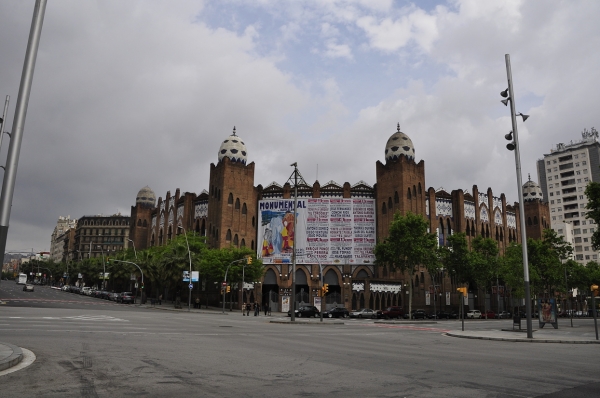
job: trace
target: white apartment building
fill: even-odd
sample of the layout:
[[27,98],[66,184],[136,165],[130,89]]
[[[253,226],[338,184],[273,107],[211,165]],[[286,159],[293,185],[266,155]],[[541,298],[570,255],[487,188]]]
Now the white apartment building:
[[568,144],[560,143],[548,154],[544,154],[544,158],[537,161],[538,179],[545,198],[549,201],[551,221],[551,228],[574,246],[574,260],[582,264],[586,264],[590,261],[599,261],[599,252],[591,250],[591,238],[598,225],[585,217],[586,213],[587,197],[584,192],[587,185],[590,181],[600,182],[600,143],[598,143],[598,133],[593,127],[591,132],[584,130],[581,141],[576,142],[572,141]]
[[59,216],[56,227],[54,229],[51,235],[50,254],[50,258],[55,261],[59,262],[63,260],[64,250],[64,245],[65,233],[72,229],[76,228],[77,224],[77,220],[70,219],[70,215],[65,217]]

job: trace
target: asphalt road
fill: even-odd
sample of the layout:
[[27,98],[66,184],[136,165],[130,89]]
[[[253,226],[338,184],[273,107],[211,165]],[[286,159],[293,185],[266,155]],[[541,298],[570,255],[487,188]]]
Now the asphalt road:
[[[218,312],[207,314],[165,311],[102,302],[98,300],[43,288],[21,295],[3,281],[0,285],[0,299],[15,296],[0,306],[0,341],[14,344],[34,352],[38,358],[30,367],[0,377],[0,396],[5,397],[30,396],[53,397],[191,396],[306,397],[559,397],[597,396],[600,387],[597,367],[598,345],[535,344],[459,339],[445,336],[443,331],[460,328],[460,322],[448,321],[428,324],[382,325],[369,320],[346,320],[344,325],[333,325],[328,319],[321,325],[269,324],[269,317],[244,317],[238,312],[222,314]],[[467,321],[469,328],[511,327],[511,320]],[[25,306],[17,298],[30,298]],[[592,320],[575,320],[579,323]]]

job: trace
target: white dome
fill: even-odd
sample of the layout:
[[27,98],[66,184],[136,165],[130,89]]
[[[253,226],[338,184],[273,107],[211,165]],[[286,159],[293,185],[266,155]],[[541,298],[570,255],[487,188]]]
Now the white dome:
[[156,199],[155,193],[152,190],[152,189],[147,186],[146,186],[140,190],[137,195],[136,200],[136,204],[142,205],[144,207],[155,207]]
[[399,159],[402,154],[409,159],[415,160],[415,150],[413,144],[411,140],[407,135],[400,131],[400,125],[398,124],[397,128],[397,132],[395,133],[388,139],[385,150],[385,157],[386,161],[395,160]]
[[225,157],[229,158],[232,162],[239,162],[245,165],[247,160],[247,153],[246,148],[244,143],[239,136],[236,135],[236,130],[234,126],[233,133],[228,138],[224,140],[220,147],[218,156],[219,162]]
[[543,194],[541,189],[538,184],[530,180],[523,185],[523,197],[524,201],[543,200]]

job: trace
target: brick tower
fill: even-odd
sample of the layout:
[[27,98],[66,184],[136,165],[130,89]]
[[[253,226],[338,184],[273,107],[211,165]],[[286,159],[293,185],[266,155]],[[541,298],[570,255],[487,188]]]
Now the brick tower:
[[544,200],[542,190],[538,184],[533,181],[532,182],[530,176],[529,179],[523,186],[523,194],[526,230],[526,235],[528,239],[530,238],[540,240],[543,236],[543,230],[550,228],[550,214],[548,202]]
[[143,250],[147,248],[148,234],[150,230],[151,220],[151,214],[156,205],[156,197],[154,192],[147,185],[138,192],[136,199],[136,205],[131,207],[131,218],[129,238],[133,241],[136,250]]
[[400,131],[399,123],[396,131],[387,141],[385,152],[386,164],[376,161],[376,174],[375,195],[377,202],[377,236],[380,243],[388,234],[389,226],[395,212],[399,211],[403,215],[410,211],[416,214],[426,215],[425,208],[425,200],[427,193],[425,189],[425,174],[424,161],[415,162],[415,150],[412,142],[408,136]]
[[219,150],[218,163],[210,165],[210,186],[208,204],[208,227],[207,234],[210,247],[216,248],[237,247],[246,247],[256,250],[257,199],[259,194],[254,186],[255,163],[246,164],[247,154],[245,145],[241,138],[236,135],[235,126],[232,134],[223,141]]

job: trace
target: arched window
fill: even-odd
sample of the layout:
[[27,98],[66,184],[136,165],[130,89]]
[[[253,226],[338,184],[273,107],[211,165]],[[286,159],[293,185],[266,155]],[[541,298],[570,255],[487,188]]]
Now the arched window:
[[230,229],[228,229],[226,235],[226,241],[231,241],[232,237],[232,234]]
[[390,210],[390,212],[393,207],[392,200],[392,199],[393,198],[389,197],[388,202],[388,207]]
[[242,237],[241,243],[241,247],[245,247],[246,246],[245,241],[244,237],[243,239]]
[[233,196],[231,192],[228,197],[228,201],[227,204],[232,205],[233,203]]
[[221,198],[221,192],[219,188],[217,191],[217,200],[220,200]]
[[422,190],[420,182],[418,185],[418,194],[420,195],[422,194]]
[[246,203],[243,203],[242,208],[242,214],[247,214],[247,207]]
[[533,223],[534,225],[538,225],[538,220],[537,216],[534,216]]
[[395,191],[394,198],[394,203],[397,204],[399,203],[399,196],[397,191]]
[[255,227],[255,218],[253,215],[252,220],[252,224],[251,222],[252,227]]
[[408,200],[412,199],[412,196],[410,188],[408,188],[407,193],[407,199],[410,199]]
[[235,234],[233,241],[233,244],[236,246],[238,246],[239,242],[238,238],[238,234]]
[[413,185],[413,197],[416,197],[416,186]]
[[387,214],[387,209],[385,201],[382,205],[382,214]]
[[167,239],[170,240],[172,239],[172,227],[169,227],[168,230],[168,235]]
[[137,226],[140,227],[142,226],[142,220],[140,219],[138,219]]
[[144,219],[143,222],[143,227],[147,227],[147,220]]
[[236,210],[239,210],[240,208],[240,202],[239,198],[236,198],[235,207]]
[[252,240],[251,243],[251,250],[254,250],[255,248],[254,240]]

